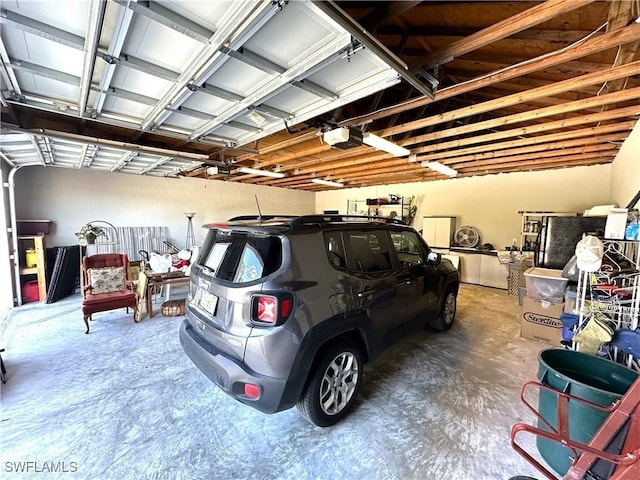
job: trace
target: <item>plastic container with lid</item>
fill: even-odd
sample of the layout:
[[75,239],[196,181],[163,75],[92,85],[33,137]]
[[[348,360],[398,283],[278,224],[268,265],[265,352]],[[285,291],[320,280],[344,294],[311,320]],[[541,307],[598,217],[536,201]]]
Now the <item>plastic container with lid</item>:
[[554,303],[562,303],[564,300],[565,290],[567,285],[568,279],[562,276],[562,270],[549,269],[540,267],[531,267],[524,273],[528,297],[543,301]]

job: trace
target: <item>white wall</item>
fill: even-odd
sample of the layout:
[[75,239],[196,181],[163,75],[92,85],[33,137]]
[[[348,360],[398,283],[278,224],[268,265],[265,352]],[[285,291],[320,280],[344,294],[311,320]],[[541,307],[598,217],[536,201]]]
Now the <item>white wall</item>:
[[610,180],[611,204],[615,203],[620,207],[626,207],[640,189],[640,121],[638,121],[631,133],[627,138],[618,153],[612,165],[612,170]]
[[74,234],[86,223],[93,220],[105,220],[118,227],[137,226],[168,226],[170,238],[179,246],[184,245],[187,231],[187,219],[183,212],[197,212],[193,220],[197,244],[203,240],[204,230],[201,226],[207,223],[226,220],[233,216],[258,213],[254,194],[258,197],[262,213],[307,214],[314,212],[315,195],[309,192],[187,177],[176,179],[58,168],[26,167],[16,173],[17,219],[51,219],[55,229],[46,239],[48,246],[76,245],[77,240]]
[[422,227],[422,217],[430,215],[457,216],[457,226],[470,225],[480,230],[482,243],[490,243],[498,250],[511,245],[514,238],[520,243],[520,216],[517,211],[558,211],[581,212],[595,205],[608,203],[610,198],[608,181],[612,167],[608,164],[595,166],[570,168],[536,172],[512,173],[436,181],[328,191],[316,193],[316,213],[325,210],[336,209],[346,214],[347,200],[386,197],[391,193],[406,196],[416,195],[418,199],[418,209],[413,225],[419,231]]

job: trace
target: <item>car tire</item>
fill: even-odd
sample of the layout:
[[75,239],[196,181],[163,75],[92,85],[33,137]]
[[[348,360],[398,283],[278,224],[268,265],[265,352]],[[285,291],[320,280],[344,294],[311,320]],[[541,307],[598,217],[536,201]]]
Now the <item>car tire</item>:
[[450,329],[453,324],[455,318],[457,303],[457,295],[454,289],[450,288],[446,290],[446,292],[442,307],[437,317],[431,321],[431,325],[434,329],[442,331]]
[[363,366],[362,355],[359,349],[349,342],[341,342],[322,353],[296,405],[301,415],[314,425],[321,427],[326,427],[334,425],[347,415],[354,403],[359,389],[363,373]]

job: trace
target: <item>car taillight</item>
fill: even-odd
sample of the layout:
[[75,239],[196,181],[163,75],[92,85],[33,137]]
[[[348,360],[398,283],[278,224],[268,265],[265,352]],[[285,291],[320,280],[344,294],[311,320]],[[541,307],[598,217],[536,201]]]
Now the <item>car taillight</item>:
[[288,294],[266,295],[261,294],[253,296],[252,305],[252,321],[255,323],[274,326],[283,323],[287,318],[291,312],[293,304],[293,300]]
[[277,309],[278,303],[277,298],[273,297],[261,296],[258,299],[257,312],[257,316],[256,320],[266,323],[273,324],[276,322]]
[[283,299],[280,304],[280,315],[282,318],[286,318],[289,314],[291,310],[292,304],[292,300],[290,299]]

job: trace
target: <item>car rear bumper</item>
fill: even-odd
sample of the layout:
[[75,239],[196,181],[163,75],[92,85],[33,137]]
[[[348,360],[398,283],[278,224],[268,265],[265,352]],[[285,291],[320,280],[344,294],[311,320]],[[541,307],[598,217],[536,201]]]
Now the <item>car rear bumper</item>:
[[[204,339],[188,321],[184,320],[180,329],[180,344],[187,355],[191,360],[209,379],[226,393],[237,400],[265,413],[273,413],[290,407],[291,405],[281,406],[286,386],[286,380],[258,374],[249,370],[239,362],[231,358],[208,343]],[[244,392],[245,384],[257,385],[260,389],[260,396],[257,400],[247,397]]]

